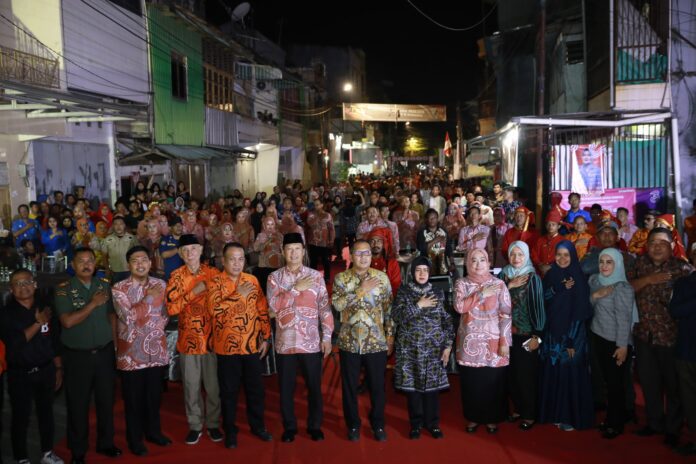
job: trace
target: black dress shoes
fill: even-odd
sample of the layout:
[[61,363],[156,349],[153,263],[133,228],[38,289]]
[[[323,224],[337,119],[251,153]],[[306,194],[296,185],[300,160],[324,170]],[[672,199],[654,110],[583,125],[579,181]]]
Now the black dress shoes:
[[414,427],[410,429],[409,435],[409,439],[414,440],[419,439],[421,435],[421,429],[418,427]]
[[158,436],[146,437],[146,441],[147,441],[154,444],[158,446],[164,447],[168,446],[172,444],[172,440],[167,437],[166,437],[162,435]]
[[115,446],[111,446],[111,447],[96,449],[97,453],[100,454],[113,458],[115,458],[121,455],[122,453],[121,449],[120,449]]
[[530,430],[534,427],[535,423],[535,422],[522,421],[519,425],[519,428],[522,430],[526,431]]
[[436,427],[428,429],[431,435],[434,439],[441,439],[445,436],[444,435],[442,431],[439,427]]
[[606,427],[606,428],[602,433],[602,438],[607,439],[613,439],[617,437],[622,434],[622,431],[610,427]]
[[347,437],[349,441],[354,442],[359,441],[360,437],[360,429],[358,428],[350,428],[348,432]]
[[272,435],[265,429],[261,429],[259,430],[252,430],[251,434],[257,437],[262,441],[267,442],[269,442],[273,440],[273,439]]
[[382,428],[375,428],[377,429],[373,429],[373,434],[376,441],[383,442],[387,440],[387,438],[386,431]]
[[282,442],[289,443],[294,441],[296,433],[298,433],[294,430],[285,430],[282,435],[281,440]]
[[131,453],[135,455],[140,457],[145,456],[149,453],[146,447],[141,443],[139,443],[132,446],[129,446]]
[[224,442],[224,446],[229,449],[233,449],[237,448],[237,434],[235,433],[227,433],[229,434],[225,434]]
[[309,434],[312,441],[320,441],[324,440],[324,433],[319,429],[308,429],[307,432]]
[[634,432],[634,434],[638,436],[645,437],[652,436],[660,433],[660,432],[653,429],[649,426],[646,426]]

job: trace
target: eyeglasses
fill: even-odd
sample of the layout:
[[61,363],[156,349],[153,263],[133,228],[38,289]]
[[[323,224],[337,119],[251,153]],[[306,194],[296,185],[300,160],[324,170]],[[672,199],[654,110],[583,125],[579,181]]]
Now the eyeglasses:
[[373,253],[369,250],[364,250],[362,251],[356,251],[353,253],[356,257],[367,256],[371,256],[372,254]]
[[21,288],[33,285],[36,282],[33,280],[19,280],[21,281],[16,281],[12,283],[12,287],[13,286]]

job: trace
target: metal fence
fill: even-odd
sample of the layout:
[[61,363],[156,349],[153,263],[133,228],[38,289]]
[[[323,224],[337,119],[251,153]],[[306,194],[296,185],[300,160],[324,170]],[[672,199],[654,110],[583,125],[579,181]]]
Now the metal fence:
[[668,47],[667,47],[669,23],[669,0],[615,0],[615,12],[614,23],[616,52],[615,61],[615,82],[624,84],[658,82],[665,82],[669,66]]
[[0,78],[31,84],[54,88],[60,88],[58,59],[50,59],[42,57],[11,48],[0,46]]
[[593,164],[599,171],[602,188],[645,188],[666,187],[668,183],[668,155],[670,147],[670,136],[669,125],[654,123],[611,128],[544,128],[544,139],[545,150],[549,155],[550,186],[552,190],[573,190],[573,173],[581,174],[582,169],[584,152],[588,151]]

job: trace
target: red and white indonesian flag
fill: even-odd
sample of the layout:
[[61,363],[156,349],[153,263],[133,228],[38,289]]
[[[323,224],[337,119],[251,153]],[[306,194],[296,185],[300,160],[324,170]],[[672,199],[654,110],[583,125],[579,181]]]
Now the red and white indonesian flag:
[[448,157],[452,155],[452,144],[451,144],[448,132],[446,132],[446,134],[444,146],[444,154]]

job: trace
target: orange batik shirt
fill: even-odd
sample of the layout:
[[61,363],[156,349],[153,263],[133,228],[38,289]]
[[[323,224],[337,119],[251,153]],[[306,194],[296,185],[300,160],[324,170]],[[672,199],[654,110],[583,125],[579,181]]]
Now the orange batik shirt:
[[[207,307],[212,320],[212,349],[216,354],[225,355],[247,355],[259,352],[259,342],[271,339],[271,329],[269,319],[267,301],[255,276],[242,272],[236,281],[225,272],[220,272],[210,284],[207,297]],[[245,298],[236,291],[239,283],[250,282],[256,288]]]
[[[586,232],[584,233],[573,232],[565,236],[566,239],[573,243],[577,252],[578,260],[582,260],[586,254],[588,250],[589,245],[589,241],[593,238],[592,235]],[[578,244],[577,242],[583,239],[587,240],[586,244]]]
[[192,274],[186,265],[182,266],[173,272],[168,282],[166,293],[167,311],[170,316],[178,316],[178,332],[177,351],[182,354],[197,355],[208,353],[208,340],[211,333],[211,318],[207,308],[207,290],[194,296],[193,289],[201,282],[206,282],[209,291],[212,279],[220,272],[215,268],[202,264],[196,273]]

